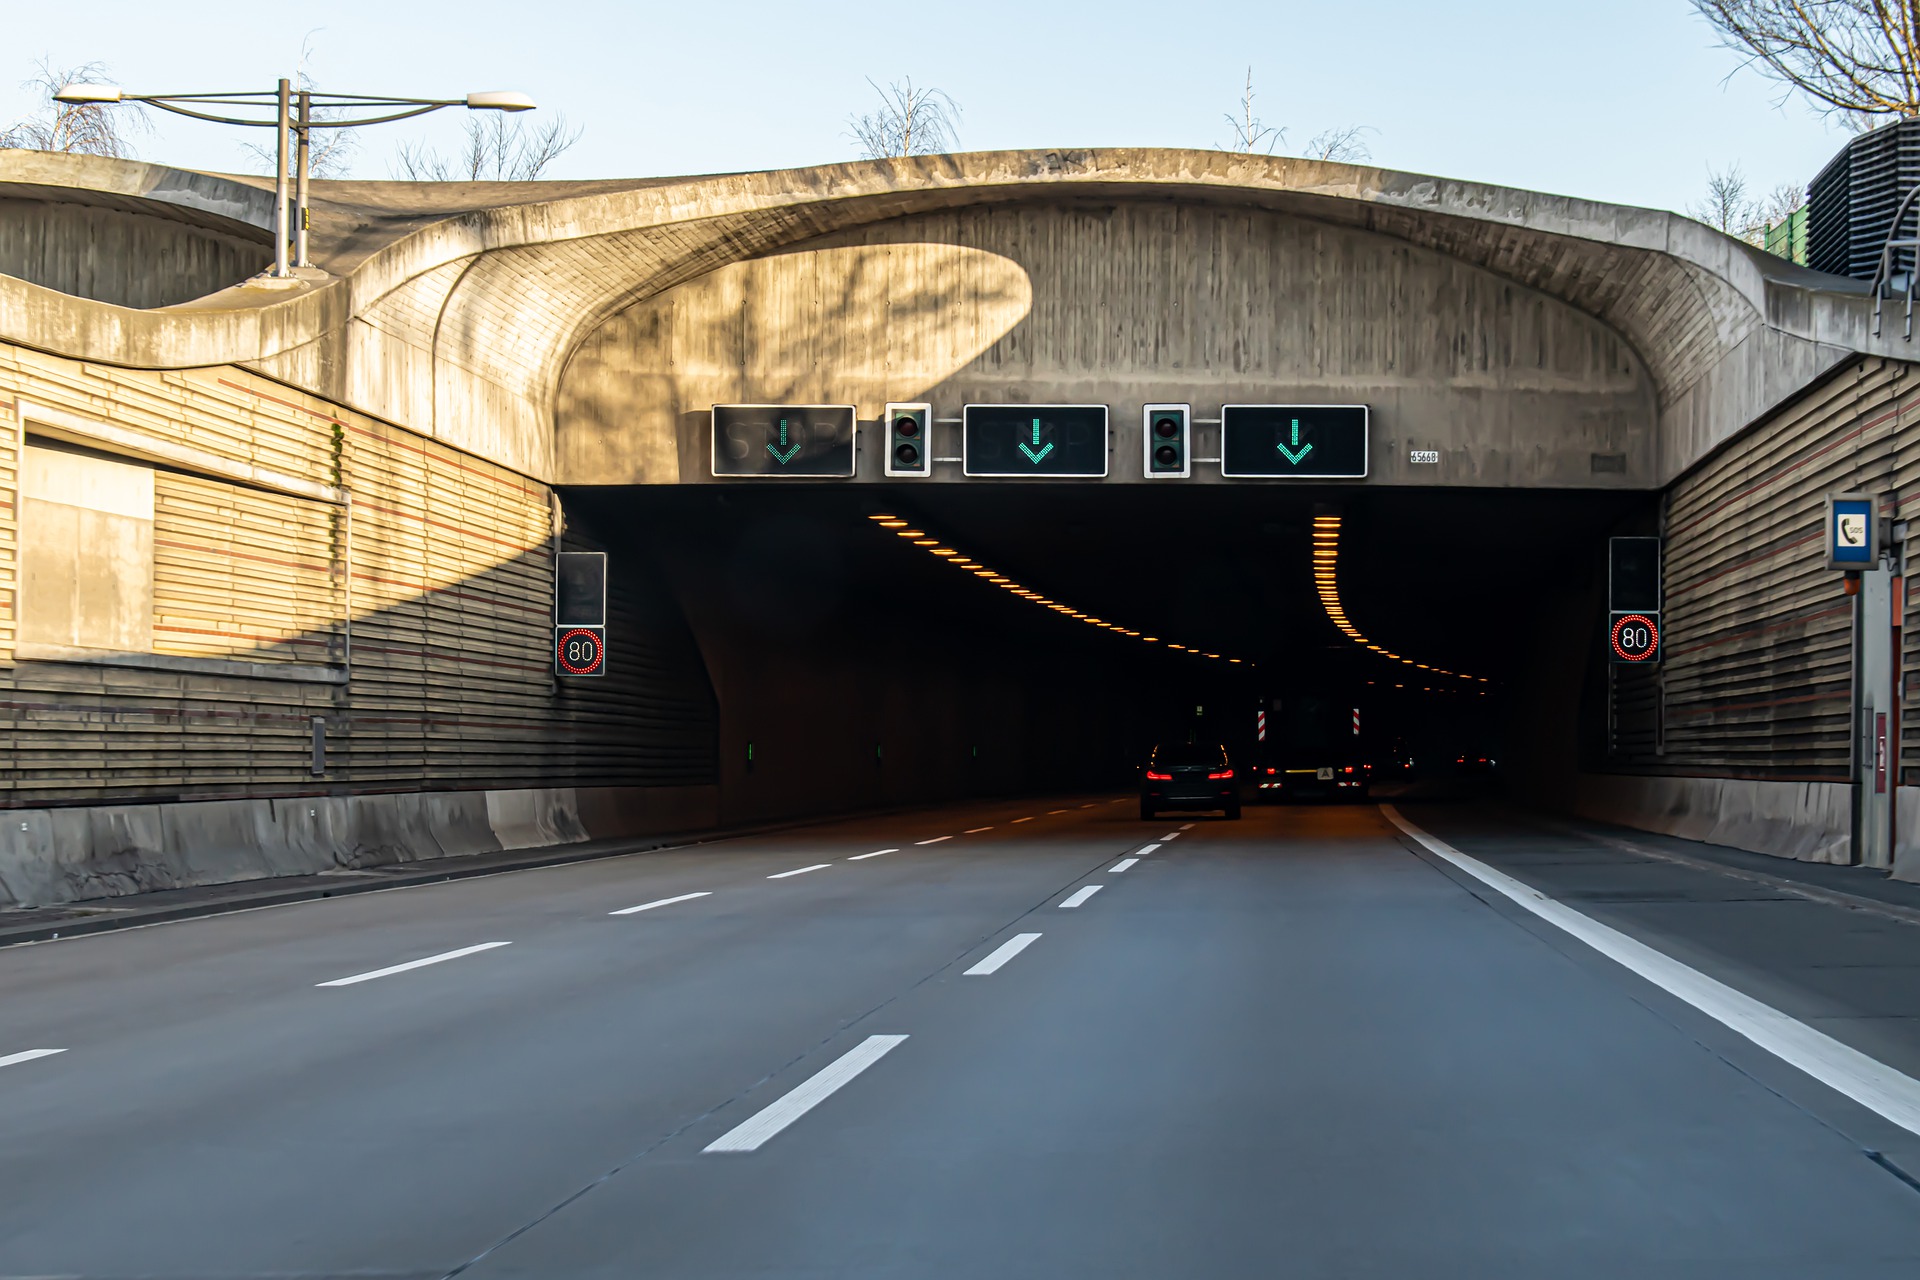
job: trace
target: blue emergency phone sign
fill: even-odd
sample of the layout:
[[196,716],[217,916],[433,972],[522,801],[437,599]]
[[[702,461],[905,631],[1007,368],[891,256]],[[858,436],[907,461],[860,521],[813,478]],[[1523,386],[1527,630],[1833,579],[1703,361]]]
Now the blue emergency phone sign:
[[1830,496],[1826,502],[1825,538],[1830,569],[1859,570],[1874,567],[1879,557],[1875,498],[1868,494],[1849,493]]

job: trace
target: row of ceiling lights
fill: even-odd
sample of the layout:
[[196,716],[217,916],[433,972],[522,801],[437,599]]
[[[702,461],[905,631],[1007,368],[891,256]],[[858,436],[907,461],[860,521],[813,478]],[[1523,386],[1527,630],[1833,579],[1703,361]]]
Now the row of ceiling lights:
[[1355,627],[1347,617],[1339,597],[1336,578],[1339,538],[1342,520],[1339,515],[1323,514],[1313,518],[1313,570],[1316,590],[1329,618],[1340,631],[1360,646],[1385,658],[1419,670],[1468,682],[1488,683],[1487,679],[1432,666],[1397,654],[1371,641]]
[[876,514],[868,517],[882,528],[888,529],[939,559],[967,571],[1017,596],[1067,617],[1110,632],[1198,657],[1238,665],[1255,666],[1252,662],[1175,643],[1092,616],[1055,601],[968,557],[922,530],[912,527],[910,522],[891,514]]

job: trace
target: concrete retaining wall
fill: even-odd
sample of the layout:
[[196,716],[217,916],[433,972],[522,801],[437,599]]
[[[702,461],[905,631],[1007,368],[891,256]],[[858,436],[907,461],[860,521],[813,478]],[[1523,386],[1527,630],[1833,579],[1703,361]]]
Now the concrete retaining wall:
[[717,790],[711,787],[659,788],[567,788],[413,793],[11,810],[0,813],[0,905],[43,905],[156,890],[383,865],[457,855],[575,843],[592,839],[708,829],[717,823]]
[[1845,864],[1850,861],[1851,794],[1846,784],[1814,782],[1776,782],[1721,778],[1632,776],[1582,774],[1577,782],[1575,808],[1579,816],[1700,841],[1804,861]]

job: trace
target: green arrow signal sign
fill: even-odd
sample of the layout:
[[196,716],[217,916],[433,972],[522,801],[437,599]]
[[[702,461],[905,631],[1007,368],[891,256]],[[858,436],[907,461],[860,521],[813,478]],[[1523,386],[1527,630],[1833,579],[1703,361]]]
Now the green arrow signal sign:
[[1286,444],[1276,443],[1276,449],[1296,467],[1312,451],[1313,446],[1311,442],[1301,447],[1300,442],[1300,421],[1295,417],[1291,422],[1291,448]]
[[1026,455],[1033,464],[1037,465],[1054,449],[1053,442],[1049,442],[1042,448],[1040,444],[1041,422],[1038,418],[1032,421],[1032,447],[1022,441],[1018,446],[1021,452]]
[[770,441],[766,445],[768,452],[783,466],[790,462],[800,449],[799,442],[788,445],[788,421],[783,417],[779,422],[780,447],[776,448]]

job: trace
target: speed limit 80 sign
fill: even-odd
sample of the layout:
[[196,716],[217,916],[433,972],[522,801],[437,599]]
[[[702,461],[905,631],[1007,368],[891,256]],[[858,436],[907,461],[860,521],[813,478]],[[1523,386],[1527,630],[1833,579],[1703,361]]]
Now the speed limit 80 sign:
[[555,628],[554,662],[556,674],[572,677],[597,677],[605,675],[605,628],[598,626],[560,626]]
[[1660,656],[1660,615],[1656,612],[1631,612],[1613,611],[1611,616],[1609,636],[1612,662],[1626,664],[1649,664],[1657,662]]

